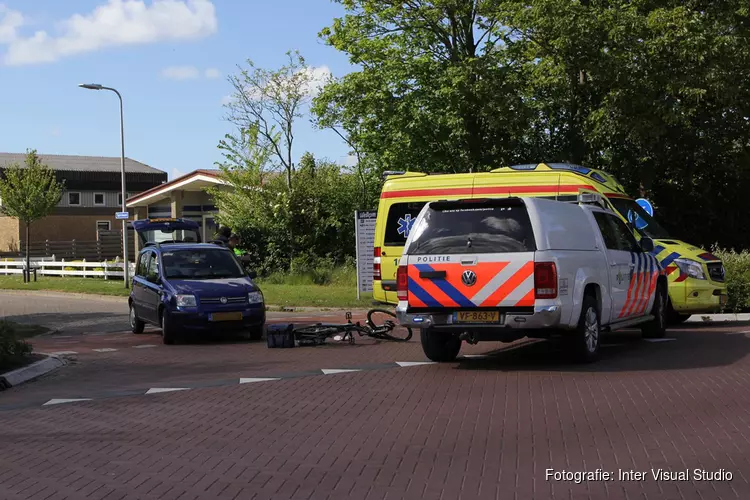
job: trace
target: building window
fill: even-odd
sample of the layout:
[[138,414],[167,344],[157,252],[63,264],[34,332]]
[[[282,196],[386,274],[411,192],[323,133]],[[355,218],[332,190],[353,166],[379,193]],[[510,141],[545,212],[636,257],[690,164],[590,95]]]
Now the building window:
[[109,221],[96,221],[96,226],[97,232],[106,231],[110,231],[111,229],[111,222]]
[[103,193],[94,193],[94,205],[99,206],[104,206],[105,204],[105,194]]
[[[120,191],[117,196],[118,202],[118,206],[122,207],[122,194]],[[131,194],[127,192],[126,193],[126,199],[131,197]]]
[[81,204],[81,193],[77,192],[69,192],[68,195],[68,204],[71,206],[80,206]]

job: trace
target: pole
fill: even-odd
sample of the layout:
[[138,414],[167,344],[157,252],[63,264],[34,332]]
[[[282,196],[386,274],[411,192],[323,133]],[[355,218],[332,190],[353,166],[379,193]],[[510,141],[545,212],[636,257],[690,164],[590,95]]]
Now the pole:
[[[124,129],[124,123],[123,102],[121,94],[117,90],[112,88],[107,88],[117,94],[120,104],[121,159],[121,211],[126,213],[126,183],[125,160]],[[124,271],[124,285],[126,289],[129,288],[129,262],[128,258],[129,242],[127,226],[127,220],[122,220],[123,249]]]
[[357,301],[361,300],[361,296],[360,285],[361,281],[360,272],[361,258],[359,246],[359,231],[358,227],[359,221],[359,211],[355,209],[355,246],[356,264],[357,286]]

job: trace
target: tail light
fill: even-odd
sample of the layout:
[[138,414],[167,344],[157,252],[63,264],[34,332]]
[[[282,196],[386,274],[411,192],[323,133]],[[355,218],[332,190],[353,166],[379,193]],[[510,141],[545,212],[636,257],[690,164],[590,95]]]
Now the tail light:
[[381,274],[381,247],[374,247],[373,271],[373,279],[378,281],[382,279]]
[[553,299],[557,298],[558,283],[556,266],[555,263],[549,262],[536,262],[534,270],[535,296],[536,299]]
[[397,297],[399,301],[408,301],[408,275],[406,266],[400,266],[397,270]]

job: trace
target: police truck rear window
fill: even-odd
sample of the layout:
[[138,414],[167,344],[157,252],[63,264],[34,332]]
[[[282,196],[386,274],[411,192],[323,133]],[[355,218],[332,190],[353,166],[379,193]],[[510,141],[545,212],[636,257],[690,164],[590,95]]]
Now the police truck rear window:
[[421,222],[412,228],[414,235],[408,251],[410,255],[491,253],[506,252],[528,252],[536,250],[534,235],[526,207],[522,203],[506,205],[489,204],[483,205],[470,203],[465,206],[454,203],[449,204],[433,204]]

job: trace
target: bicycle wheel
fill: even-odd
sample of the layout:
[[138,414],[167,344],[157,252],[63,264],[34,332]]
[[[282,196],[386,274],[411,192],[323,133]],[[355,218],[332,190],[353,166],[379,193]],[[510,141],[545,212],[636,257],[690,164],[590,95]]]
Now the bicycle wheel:
[[368,335],[374,338],[397,341],[407,341],[411,339],[412,335],[412,330],[408,327],[399,327],[395,321],[396,317],[395,313],[391,311],[383,309],[373,309],[367,312],[367,324],[372,330]]
[[295,338],[299,343],[301,345],[307,345],[311,343],[318,344],[322,344],[329,337],[341,332],[340,328],[324,325],[312,325],[307,327],[297,328],[293,331]]

